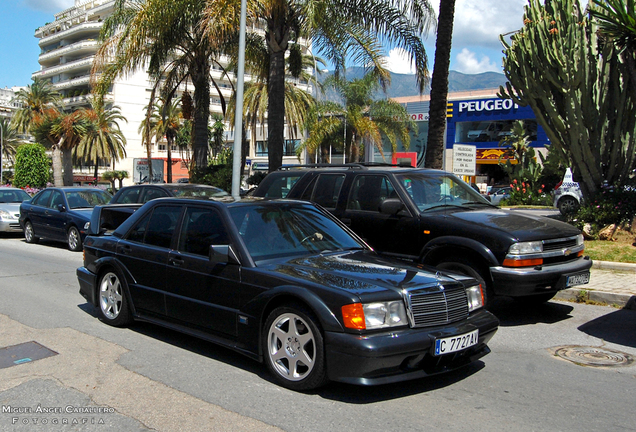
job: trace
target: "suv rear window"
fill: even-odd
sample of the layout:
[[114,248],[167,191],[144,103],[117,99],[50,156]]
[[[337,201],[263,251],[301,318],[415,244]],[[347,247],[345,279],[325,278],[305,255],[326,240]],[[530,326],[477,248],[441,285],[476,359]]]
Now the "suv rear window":
[[274,198],[286,198],[288,194],[293,186],[305,173],[290,173],[289,175],[276,178],[269,187],[266,192],[264,196]]

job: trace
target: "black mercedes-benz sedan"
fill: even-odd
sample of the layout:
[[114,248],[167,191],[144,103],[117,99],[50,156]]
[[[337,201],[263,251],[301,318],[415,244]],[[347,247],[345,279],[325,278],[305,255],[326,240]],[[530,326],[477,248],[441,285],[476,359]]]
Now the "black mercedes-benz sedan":
[[145,203],[112,232],[101,228],[105,219],[112,226],[112,214],[125,209],[120,206],[97,207],[90,223],[91,234],[84,240],[84,265],[77,270],[81,294],[95,307],[102,322],[119,327],[136,320],[151,322],[229,347],[259,361],[264,361],[278,383],[293,390],[307,390],[321,386],[330,380],[363,385],[384,384],[441,373],[467,365],[489,353],[488,342],[498,328],[498,319],[483,308],[483,292],[477,281],[466,276],[448,275],[380,256],[337,219],[316,205],[301,201],[249,199],[235,202],[230,199],[213,201],[177,198],[162,198]]

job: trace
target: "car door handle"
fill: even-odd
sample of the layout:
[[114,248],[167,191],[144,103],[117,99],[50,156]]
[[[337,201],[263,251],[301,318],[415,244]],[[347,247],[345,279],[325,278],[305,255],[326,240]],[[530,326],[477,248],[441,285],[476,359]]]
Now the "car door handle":
[[123,254],[127,254],[131,252],[132,250],[131,246],[128,245],[118,246],[118,253]]
[[180,258],[169,258],[169,261],[173,266],[180,267],[184,264],[184,260]]

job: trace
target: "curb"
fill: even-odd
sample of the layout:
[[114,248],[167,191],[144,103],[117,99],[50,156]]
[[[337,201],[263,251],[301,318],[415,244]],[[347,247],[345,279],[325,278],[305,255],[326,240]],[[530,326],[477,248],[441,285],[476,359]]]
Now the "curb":
[[603,261],[598,261],[594,260],[593,263],[592,268],[602,270],[610,270],[631,271],[636,272],[636,264],[632,263],[611,262]]
[[[559,300],[574,301],[580,300],[604,303],[611,305],[615,305],[624,309],[632,310],[636,311],[636,296],[634,295],[613,293],[591,290],[587,290],[584,288],[569,288],[558,292],[554,298]],[[584,293],[583,297],[580,293]]]

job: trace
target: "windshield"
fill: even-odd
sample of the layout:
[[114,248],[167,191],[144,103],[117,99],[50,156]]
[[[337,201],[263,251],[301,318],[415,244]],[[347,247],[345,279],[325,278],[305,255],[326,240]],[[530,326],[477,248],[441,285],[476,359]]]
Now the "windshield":
[[211,186],[197,186],[185,185],[181,187],[173,187],[169,189],[175,197],[207,197],[205,198],[228,196],[227,192],[219,188]]
[[469,207],[473,205],[484,205],[491,206],[491,204],[470,186],[459,178],[449,173],[443,173],[438,175],[411,173],[396,176],[416,205],[420,211],[426,211],[431,209],[451,206],[462,207]]
[[112,196],[109,194],[99,189],[93,189],[95,190],[73,191],[69,191],[65,192],[68,204],[71,209],[84,208],[91,208],[97,205],[104,205],[109,203]]
[[316,208],[285,205],[261,205],[257,206],[244,206],[234,207],[230,209],[231,216],[252,257],[255,261],[285,256],[290,257],[330,251],[358,249],[364,248],[363,244],[359,243],[344,230],[339,225]]
[[0,203],[20,203],[31,198],[27,193],[20,189],[4,190],[0,189]]

